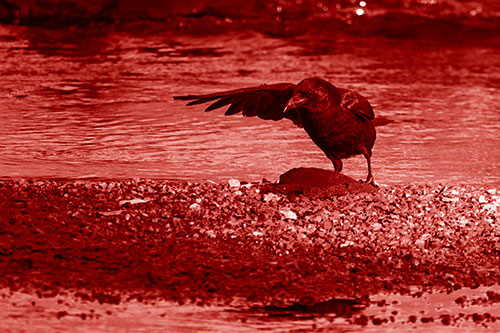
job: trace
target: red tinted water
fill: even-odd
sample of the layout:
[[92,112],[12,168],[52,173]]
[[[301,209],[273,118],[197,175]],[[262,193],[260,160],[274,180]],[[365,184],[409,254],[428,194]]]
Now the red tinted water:
[[[275,82],[297,82],[307,76],[320,76],[339,86],[353,89],[367,97],[374,107],[376,114],[393,119],[393,123],[379,128],[373,154],[373,167],[376,180],[382,183],[455,183],[500,184],[499,92],[500,64],[496,48],[486,46],[437,46],[415,41],[389,41],[381,39],[316,39],[311,36],[293,40],[274,39],[253,33],[230,34],[207,37],[177,36],[172,34],[154,32],[137,37],[134,33],[103,31],[67,32],[28,28],[2,27],[4,40],[0,45],[0,70],[3,82],[0,92],[0,120],[3,129],[0,133],[0,177],[143,177],[190,180],[222,180],[233,178],[250,181],[276,178],[294,166],[332,168],[330,163],[302,130],[296,128],[288,121],[275,122],[237,116],[224,117],[220,111],[205,114],[202,107],[186,107],[171,96],[192,93],[202,93]],[[365,161],[361,156],[345,161],[344,173],[360,179],[364,177]]]
[[[500,327],[498,316],[500,309],[499,303],[488,301],[487,292],[498,292],[498,287],[483,287],[473,290],[467,288],[450,294],[442,293],[425,294],[417,296],[377,295],[371,297],[369,305],[351,319],[333,312],[319,313],[276,313],[229,306],[200,306],[189,304],[180,306],[171,302],[160,301],[150,304],[133,301],[115,305],[77,300],[70,295],[44,298],[17,292],[11,293],[4,289],[1,305],[0,328],[9,331],[36,331],[41,330],[87,332],[131,331],[138,332],[163,332],[167,331],[184,332],[252,332],[259,330],[282,332],[299,330],[316,331],[368,332],[384,330],[396,330],[400,332],[409,332],[416,330],[447,332],[458,332],[498,331]],[[366,323],[360,324],[360,318],[366,318]]]

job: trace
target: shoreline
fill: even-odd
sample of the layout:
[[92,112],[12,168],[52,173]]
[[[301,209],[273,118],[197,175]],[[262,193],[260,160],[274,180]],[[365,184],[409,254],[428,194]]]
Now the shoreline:
[[[0,183],[24,184],[43,183],[77,183],[81,182],[94,183],[157,183],[177,185],[200,185],[207,184],[225,186],[230,186],[229,182],[234,180],[239,181],[241,185],[252,186],[259,186],[267,184],[279,184],[280,179],[268,179],[264,176],[261,181],[255,180],[249,181],[245,179],[239,179],[235,177],[228,176],[217,180],[209,179],[180,179],[156,177],[113,177],[105,176],[86,175],[77,177],[66,177],[38,176],[34,177],[14,176],[0,176]],[[387,184],[383,183],[379,184],[376,180],[377,185],[382,189],[394,187],[431,187],[440,188],[444,187],[451,188],[456,188],[460,187],[473,189],[473,191],[482,189],[485,190],[496,190],[500,193],[500,184],[483,182],[473,183],[464,182],[448,183],[440,182],[418,183],[404,182]],[[333,170],[310,167],[299,167],[288,171],[300,169],[325,172],[327,174],[335,174]],[[357,182],[364,182],[360,179],[356,179],[341,173],[341,177],[349,178]],[[317,184],[317,180],[310,183]],[[286,171],[282,176],[287,173]]]
[[[37,294],[41,298],[72,292],[83,300],[114,304],[134,299],[142,301],[167,300],[179,303],[212,304],[230,304],[236,300],[246,300],[247,306],[270,306],[281,307],[296,303],[311,306],[334,299],[354,299],[362,301],[382,292],[417,296],[425,292],[450,291],[500,284],[500,189],[469,186],[391,186],[372,193],[353,193],[323,198],[311,198],[299,193],[284,194],[270,191],[261,185],[232,183],[177,183],[153,180],[94,181],[80,180],[0,180],[0,209],[4,212],[0,218],[0,287]],[[497,302],[494,294],[489,301]]]

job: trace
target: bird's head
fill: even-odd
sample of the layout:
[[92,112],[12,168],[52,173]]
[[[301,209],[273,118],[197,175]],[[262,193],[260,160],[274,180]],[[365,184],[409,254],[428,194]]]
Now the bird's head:
[[313,111],[321,109],[321,107],[328,107],[339,104],[341,100],[340,94],[334,85],[320,78],[308,78],[301,81],[295,88],[292,96],[286,105],[284,112],[297,108],[304,108]]

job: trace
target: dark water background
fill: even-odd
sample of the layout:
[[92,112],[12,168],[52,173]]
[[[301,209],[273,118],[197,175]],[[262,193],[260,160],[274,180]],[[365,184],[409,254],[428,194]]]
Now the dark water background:
[[[259,20],[260,11],[235,17],[234,12],[217,11],[198,0],[196,10],[162,20],[121,23],[100,22],[91,24],[50,26],[14,24],[19,18],[0,26],[0,125],[0,177],[111,178],[145,177],[193,181],[238,179],[247,181],[276,180],[280,174],[294,167],[332,168],[330,162],[301,129],[286,120],[276,122],[238,116],[224,117],[222,110],[204,113],[202,107],[185,107],[182,102],[171,100],[174,95],[201,93],[276,82],[297,82],[307,76],[320,76],[340,87],[354,89],[368,98],[378,115],[390,118],[395,122],[379,128],[372,161],[375,179],[381,184],[426,183],[500,185],[500,19],[500,6],[494,1],[382,1],[361,3],[328,2],[331,9],[325,10],[318,1],[301,21],[302,7],[286,2],[273,2],[271,21]],[[360,156],[344,161],[344,173],[360,179],[366,176],[366,161]]]

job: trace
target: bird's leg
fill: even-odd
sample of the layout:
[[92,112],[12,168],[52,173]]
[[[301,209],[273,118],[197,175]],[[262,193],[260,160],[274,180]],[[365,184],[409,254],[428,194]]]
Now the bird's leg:
[[371,184],[374,185],[375,185],[373,176],[371,170],[371,154],[367,152],[368,153],[364,153],[364,155],[367,161],[368,169],[368,173],[367,177],[366,182]]
[[333,164],[335,171],[340,172],[341,172],[343,165],[341,160],[339,159],[335,159],[331,158],[331,160]]

